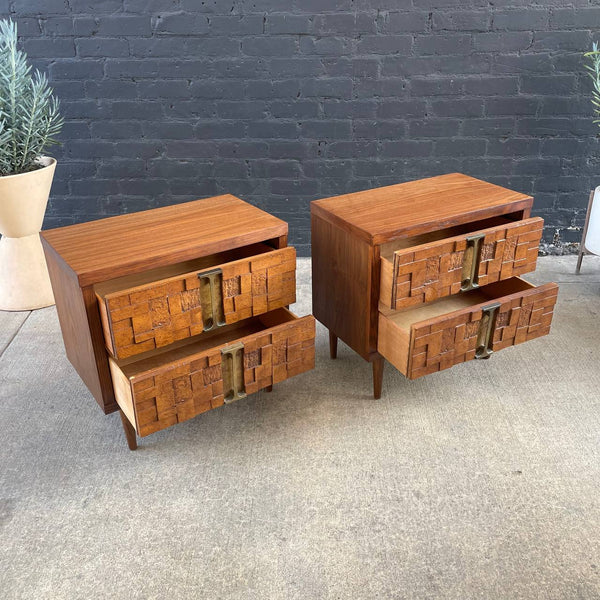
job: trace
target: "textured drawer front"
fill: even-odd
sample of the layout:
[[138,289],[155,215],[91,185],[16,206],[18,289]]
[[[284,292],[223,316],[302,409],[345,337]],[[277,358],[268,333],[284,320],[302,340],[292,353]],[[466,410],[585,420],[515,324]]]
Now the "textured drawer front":
[[203,271],[197,271],[104,295],[98,296],[107,348],[114,357],[121,359],[164,346],[222,325],[230,324],[295,302],[295,276],[296,254],[294,248],[289,247],[251,257],[222,264]]
[[[144,436],[191,418],[201,413],[314,368],[315,321],[312,316],[297,318],[285,309],[280,309],[266,319],[262,329],[251,334],[205,350],[171,361],[168,352],[164,354],[165,364],[146,370],[141,365],[136,373],[136,362],[120,367],[117,361],[109,359],[118,403],[135,428],[139,435]],[[269,328],[270,323],[279,323]]]
[[538,252],[543,226],[543,218],[532,218],[521,221],[511,222],[507,224],[396,251],[392,261],[381,258],[381,274],[380,299],[384,305],[396,310],[409,308],[460,292],[465,289],[472,289],[535,270]]
[[[413,379],[448,368],[456,364],[475,358],[486,358],[493,352],[545,335],[549,333],[558,291],[558,285],[551,283],[536,287],[515,277],[515,284],[520,290],[503,296],[483,298],[480,293],[472,294],[475,304],[445,314],[435,315],[428,319],[409,323],[411,313],[415,312],[415,318],[422,316],[422,311],[408,311],[399,315],[380,313],[378,351],[409,378]],[[443,300],[437,305],[438,311],[443,308]]]

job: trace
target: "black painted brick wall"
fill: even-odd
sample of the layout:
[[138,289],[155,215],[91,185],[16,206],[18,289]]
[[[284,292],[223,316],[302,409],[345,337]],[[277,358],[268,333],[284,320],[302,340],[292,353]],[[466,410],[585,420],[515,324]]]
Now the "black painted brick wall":
[[589,189],[600,182],[599,144],[589,101],[590,83],[584,74],[581,52],[589,48],[600,23],[600,7],[595,0],[512,0],[493,2],[479,0],[0,0],[0,13],[16,19],[24,47],[36,66],[47,69],[66,116],[62,147],[53,152],[60,159],[45,228],[228,192],[242,197],[290,222],[291,241],[304,253],[309,253],[309,200],[454,171],[467,173],[535,196],[535,212],[547,218],[546,241],[578,241]]

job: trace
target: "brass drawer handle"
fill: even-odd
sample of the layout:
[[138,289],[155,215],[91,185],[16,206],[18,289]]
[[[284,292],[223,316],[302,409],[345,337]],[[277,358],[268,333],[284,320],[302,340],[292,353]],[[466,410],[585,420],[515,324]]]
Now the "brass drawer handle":
[[482,308],[482,318],[479,326],[475,356],[476,359],[485,359],[489,358],[493,351],[490,347],[494,330],[497,313],[500,307],[500,303],[497,302]]
[[198,273],[198,277],[200,281],[200,296],[202,312],[203,327],[204,331],[210,331],[225,324],[222,296],[222,269],[214,269],[209,271]]
[[467,246],[465,250],[463,258],[461,288],[459,289],[463,292],[478,288],[479,269],[481,256],[481,242],[484,238],[484,234],[473,235],[466,238]]
[[244,384],[243,362],[244,350],[244,346],[242,342],[238,342],[221,349],[222,361],[223,393],[225,403],[230,403],[247,396]]

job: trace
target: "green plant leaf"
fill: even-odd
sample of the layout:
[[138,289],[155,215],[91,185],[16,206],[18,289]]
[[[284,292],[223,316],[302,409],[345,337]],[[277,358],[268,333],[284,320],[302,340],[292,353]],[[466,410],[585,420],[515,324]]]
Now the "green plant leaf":
[[31,170],[37,168],[36,160],[48,146],[57,143],[56,138],[60,131],[64,122],[59,113],[59,103],[53,95],[46,76],[39,72],[32,73],[26,54],[17,48],[17,25],[9,19],[0,20],[0,175],[14,174]]

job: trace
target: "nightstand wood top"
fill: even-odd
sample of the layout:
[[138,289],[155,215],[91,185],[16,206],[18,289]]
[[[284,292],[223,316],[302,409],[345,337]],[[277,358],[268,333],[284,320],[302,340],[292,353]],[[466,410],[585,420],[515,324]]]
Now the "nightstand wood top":
[[395,238],[424,233],[476,220],[523,210],[532,207],[533,197],[458,173],[439,176],[315,201],[311,203],[311,209],[314,214],[342,228],[372,244],[380,244]]
[[90,285],[104,280],[183,261],[286,235],[288,230],[287,223],[231,195],[223,195],[215,197],[58,228],[41,232],[42,242],[76,275],[81,286]]

